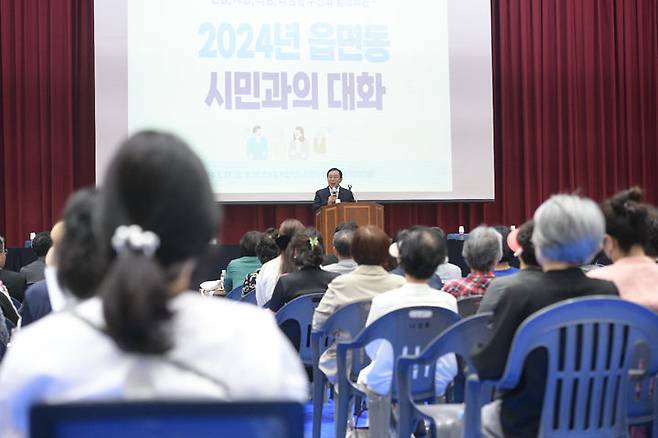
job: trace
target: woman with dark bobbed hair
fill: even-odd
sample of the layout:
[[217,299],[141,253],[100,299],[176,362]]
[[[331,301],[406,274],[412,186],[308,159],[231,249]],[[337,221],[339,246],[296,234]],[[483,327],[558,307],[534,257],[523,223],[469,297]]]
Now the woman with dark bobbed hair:
[[142,132],[128,139],[121,147],[108,169],[101,194],[98,229],[106,275],[99,287],[98,295],[66,311],[53,314],[17,333],[0,371],[0,437],[28,436],[28,409],[36,402],[65,402],[79,400],[152,398],[265,399],[304,400],[307,395],[307,382],[298,356],[278,329],[272,315],[253,306],[228,300],[210,299],[188,290],[195,261],[217,230],[218,212],[208,178],[200,160],[183,141],[172,135],[155,132]]
[[604,239],[603,248],[606,255],[614,264],[588,272],[588,277],[612,281],[617,287],[622,298],[650,307],[654,310],[658,310],[658,265],[646,255],[645,248],[650,239],[651,229],[651,207],[643,203],[643,193],[637,186],[630,189],[620,192],[603,202],[601,206],[606,222],[606,233]]

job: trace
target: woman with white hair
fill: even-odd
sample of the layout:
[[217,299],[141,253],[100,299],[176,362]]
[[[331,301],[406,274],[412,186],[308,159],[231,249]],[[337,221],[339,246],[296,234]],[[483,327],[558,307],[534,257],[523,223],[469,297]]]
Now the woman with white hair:
[[[494,314],[491,339],[486,345],[477,345],[474,350],[473,359],[481,379],[497,379],[502,375],[513,337],[520,324],[533,313],[562,300],[590,295],[618,295],[617,289],[612,282],[588,278],[578,266],[588,263],[600,249],[605,229],[604,219],[600,209],[592,200],[572,195],[554,195],[540,206],[534,214],[535,226],[531,240],[535,246],[536,256],[544,271],[543,278],[530,284],[517,284],[509,288],[501,300]],[[482,434],[489,437],[537,437],[544,394],[547,356],[545,350],[535,350],[528,357],[525,364],[524,375],[519,386],[483,408],[482,413]]]
[[471,271],[466,277],[448,281],[444,286],[442,290],[451,294],[457,298],[479,295],[484,295],[490,283],[495,277],[493,270],[501,258],[502,254],[502,236],[497,232],[495,228],[484,225],[480,225],[469,233],[468,240],[465,241],[462,254]]

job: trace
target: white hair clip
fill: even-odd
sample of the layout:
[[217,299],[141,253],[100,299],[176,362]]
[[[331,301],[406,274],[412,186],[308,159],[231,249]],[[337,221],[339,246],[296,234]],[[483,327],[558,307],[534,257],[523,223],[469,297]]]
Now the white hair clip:
[[148,257],[152,257],[160,245],[160,239],[154,232],[144,230],[138,225],[121,225],[116,229],[111,241],[113,249],[119,254],[127,250],[131,250],[141,252]]

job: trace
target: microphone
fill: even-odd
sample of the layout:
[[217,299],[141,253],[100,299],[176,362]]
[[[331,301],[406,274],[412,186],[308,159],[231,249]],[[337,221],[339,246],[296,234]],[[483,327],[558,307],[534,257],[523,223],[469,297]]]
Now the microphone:
[[357,202],[357,200],[355,196],[354,197],[354,193],[352,192],[352,186],[351,184],[348,184],[348,191],[349,189],[350,193],[351,191],[354,199],[354,202]]

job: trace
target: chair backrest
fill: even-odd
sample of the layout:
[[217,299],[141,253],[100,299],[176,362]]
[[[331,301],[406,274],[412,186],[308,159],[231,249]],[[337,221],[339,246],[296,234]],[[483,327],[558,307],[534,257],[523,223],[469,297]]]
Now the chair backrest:
[[460,316],[464,318],[476,314],[479,307],[482,299],[482,295],[474,295],[461,298],[457,300],[458,309]]
[[[460,319],[458,314],[448,309],[430,306],[419,306],[399,309],[390,312],[377,319],[368,326],[355,338],[353,342],[365,345],[377,339],[385,339],[392,345],[394,363],[393,376],[396,376],[397,358],[402,356],[419,354],[435,337]],[[412,380],[413,389],[415,393],[421,393],[434,394],[434,374],[427,371],[417,373]],[[396,378],[394,378],[391,385],[391,393],[395,398],[397,394]]]
[[357,335],[364,328],[371,305],[371,299],[364,299],[347,304],[337,309],[325,322],[319,331],[324,336],[320,341],[320,347],[319,354],[323,353],[336,339],[334,339],[336,335],[340,335],[341,339],[350,339]]
[[239,300],[243,297],[242,296],[243,285],[240,285],[229,292],[225,297],[231,299],[235,300]]
[[276,320],[278,325],[282,325],[284,322],[292,320],[299,324],[300,332],[300,338],[299,351],[302,362],[306,365],[312,365],[311,338],[312,320],[315,309],[321,300],[324,292],[301,295],[285,304],[276,314]]
[[282,438],[294,437],[303,438],[304,413],[302,404],[287,402],[239,402],[181,401],[153,401],[133,402],[119,401],[117,402],[98,402],[51,405],[37,405],[32,408],[30,415],[31,438],[67,438],[82,437],[107,438],[113,437],[130,438],[169,438],[186,436],[204,438],[223,436],[275,437]]
[[257,304],[256,297],[256,292],[257,291],[253,290],[246,295],[240,298],[240,301],[250,303],[255,305]]
[[[494,313],[488,312],[462,319],[448,328],[431,341],[420,355],[414,357],[406,356],[398,359],[397,382],[399,386],[400,436],[405,436],[412,433],[412,419],[415,418],[413,405],[416,398],[409,380],[409,372],[415,367],[429,367],[429,374],[434,375],[437,360],[445,354],[453,353],[459,356],[462,363],[466,365],[469,374],[476,371],[471,359],[471,350],[474,345],[488,342],[491,336],[489,327]],[[474,395],[471,390],[467,392],[465,421],[471,421],[472,416],[478,419],[478,415],[469,414],[469,408],[479,409],[485,403],[491,401],[492,388],[488,391],[478,391]]]
[[529,317],[518,329],[511,347],[505,372],[497,385],[500,390],[516,388],[522,375],[524,362],[529,353],[538,348],[547,348],[547,380],[540,426],[540,435],[544,437],[625,436],[630,369],[637,366],[639,350],[647,361],[641,365],[644,373],[655,374],[658,370],[658,315],[643,307],[620,299],[607,297],[589,297],[567,300],[548,307]]

